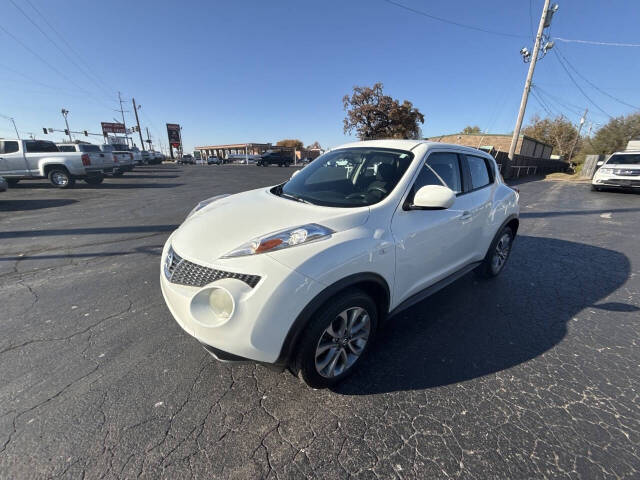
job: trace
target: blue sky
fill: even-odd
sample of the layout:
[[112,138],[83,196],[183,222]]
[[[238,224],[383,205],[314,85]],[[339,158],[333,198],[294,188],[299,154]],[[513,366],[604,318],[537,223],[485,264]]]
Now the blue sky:
[[[523,45],[532,50],[530,6],[535,30],[544,0],[489,0],[484,2],[457,0],[395,0],[404,5],[455,21],[524,37],[502,37],[438,22],[378,0],[305,2],[300,0],[248,1],[128,1],[94,2],[83,0],[14,0],[69,56],[64,55],[8,0],[0,3],[0,25],[37,54],[39,59],[0,29],[0,90],[0,114],[15,117],[20,132],[41,135],[41,126],[63,128],[60,108],[68,108],[71,129],[99,132],[100,122],[119,118],[116,91],[121,91],[130,111],[132,95],[142,107],[141,122],[166,143],[165,122],[182,124],[186,151],[197,145],[242,142],[274,142],[283,138],[299,138],[307,144],[317,140],[326,147],[350,140],[342,131],[343,109],[341,99],[355,86],[383,82],[387,94],[412,101],[425,115],[424,136],[460,131],[467,124],[476,124],[491,134],[512,131],[527,69],[518,52]],[[561,0],[551,31],[552,37],[613,42],[639,43],[640,2],[624,0]],[[640,106],[640,48],[609,47],[557,42],[558,49],[577,71],[601,89],[627,103]],[[563,70],[553,52],[539,62],[534,81],[547,108],[578,122],[580,108],[590,107],[589,121],[604,124],[609,117],[588,103]],[[615,117],[635,110],[604,95],[574,74],[575,79],[602,110]],[[526,119],[546,111],[535,98],[530,98]],[[14,136],[10,124],[0,117],[0,136]],[[32,8],[31,3],[61,35],[72,51]]]

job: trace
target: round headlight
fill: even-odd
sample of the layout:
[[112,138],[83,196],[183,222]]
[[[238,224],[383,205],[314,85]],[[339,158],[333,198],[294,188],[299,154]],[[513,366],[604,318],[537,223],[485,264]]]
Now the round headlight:
[[209,295],[209,306],[216,317],[222,320],[229,319],[233,313],[234,307],[234,302],[232,296],[226,289],[218,288],[213,288]]

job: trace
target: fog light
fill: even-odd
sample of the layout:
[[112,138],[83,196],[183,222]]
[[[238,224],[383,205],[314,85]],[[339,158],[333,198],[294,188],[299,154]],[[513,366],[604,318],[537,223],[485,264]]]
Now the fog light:
[[234,307],[234,301],[231,295],[227,290],[220,288],[213,288],[209,295],[209,305],[215,316],[222,320],[229,319],[233,313]]

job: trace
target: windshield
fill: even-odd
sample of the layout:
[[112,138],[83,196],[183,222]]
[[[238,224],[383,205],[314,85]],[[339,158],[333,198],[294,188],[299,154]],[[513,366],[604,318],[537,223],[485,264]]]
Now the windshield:
[[618,164],[625,165],[640,165],[640,153],[636,154],[622,154],[612,155],[607,162],[608,165]]
[[344,207],[355,207],[371,205],[380,202],[393,190],[413,159],[413,154],[407,151],[376,148],[352,148],[328,152],[315,160],[289,181],[273,190],[274,194],[299,201],[323,206]]

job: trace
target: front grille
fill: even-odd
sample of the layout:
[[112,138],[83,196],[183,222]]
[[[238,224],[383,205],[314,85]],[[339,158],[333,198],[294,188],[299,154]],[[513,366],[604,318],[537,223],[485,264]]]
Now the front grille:
[[615,175],[628,176],[640,176],[640,169],[614,169],[613,172]]
[[260,280],[261,276],[247,274],[235,273],[209,268],[189,261],[182,258],[170,247],[165,260],[164,271],[166,278],[172,283],[188,286],[201,287],[220,279],[231,278],[237,279],[254,288]]

